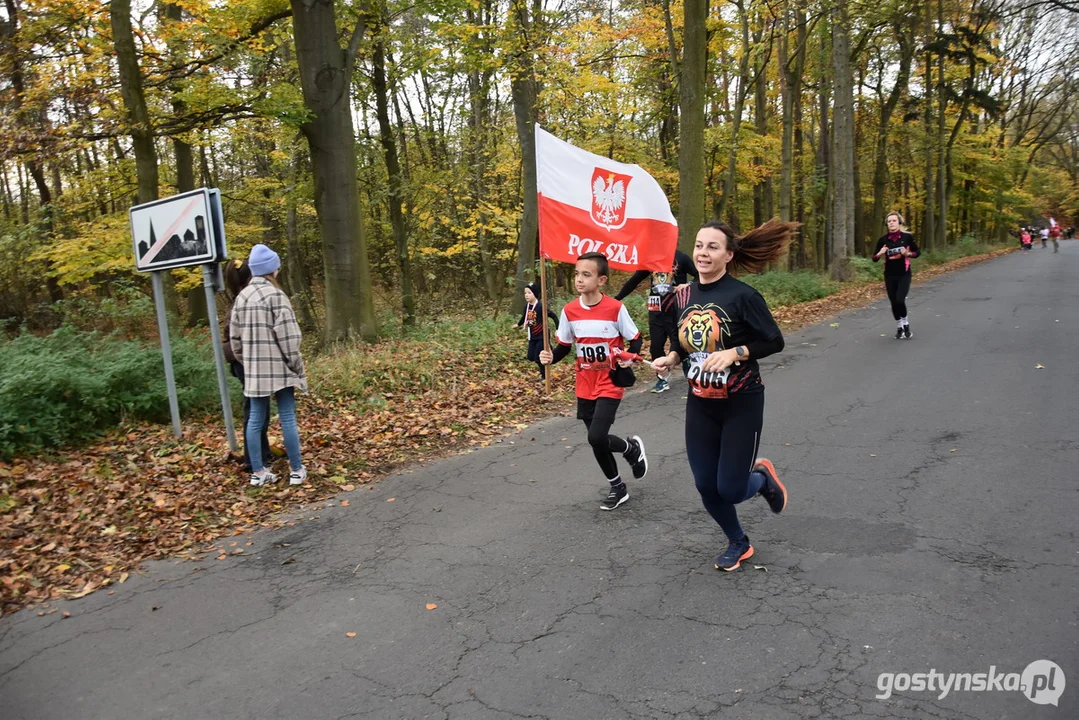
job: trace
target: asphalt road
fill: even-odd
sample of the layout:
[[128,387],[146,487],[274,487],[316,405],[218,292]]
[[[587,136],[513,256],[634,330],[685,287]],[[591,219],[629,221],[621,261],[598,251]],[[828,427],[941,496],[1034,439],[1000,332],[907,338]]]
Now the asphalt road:
[[[661,396],[636,391],[624,403],[614,430],[645,437],[651,462],[649,477],[630,485],[632,500],[614,513],[598,510],[604,487],[577,420],[555,417],[494,446],[415,469],[345,496],[351,503],[303,513],[295,527],[257,533],[245,555],[196,563],[158,562],[120,587],[64,604],[70,619],[27,611],[0,621],[0,719],[113,718],[574,718],[1079,718],[1079,494],[1079,242],[1064,242],[1060,252],[1013,253],[915,287],[909,300],[914,339],[898,342],[885,300],[789,336],[787,351],[764,362],[767,404],[762,454],[773,459],[791,494],[788,511],[773,517],[760,499],[740,506],[758,554],[737,573],[713,571],[712,559],[725,543],[698,500],[685,458],[682,437],[684,380]],[[1062,672],[1027,683],[1042,703],[1060,693],[1059,706],[1033,703],[1019,690],[929,692],[906,689],[903,673],[987,673],[994,667],[993,687],[1039,659],[1053,660]]]

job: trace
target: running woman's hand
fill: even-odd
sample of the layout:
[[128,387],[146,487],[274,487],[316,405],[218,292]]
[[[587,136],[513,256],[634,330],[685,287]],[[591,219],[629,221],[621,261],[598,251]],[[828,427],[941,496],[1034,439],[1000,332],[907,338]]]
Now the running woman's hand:
[[702,372],[720,372],[727,369],[738,361],[739,357],[734,349],[729,349],[721,351],[710,353],[701,365]]
[[654,370],[661,374],[665,371],[677,365],[680,361],[678,354],[672,351],[666,355],[653,360],[651,364]]
[[539,356],[541,364],[548,365],[552,363],[553,359],[553,352],[549,350],[541,350]]

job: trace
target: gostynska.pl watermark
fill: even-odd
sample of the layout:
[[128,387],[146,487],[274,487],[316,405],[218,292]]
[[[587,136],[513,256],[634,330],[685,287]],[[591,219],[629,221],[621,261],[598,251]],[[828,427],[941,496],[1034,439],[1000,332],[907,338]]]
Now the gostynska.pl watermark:
[[954,692],[985,692],[989,691],[1020,692],[1033,703],[1041,705],[1051,704],[1057,706],[1066,685],[1063,670],[1054,662],[1045,659],[1032,662],[1020,673],[998,671],[996,665],[991,665],[988,672],[970,673],[942,673],[933,668],[927,673],[880,673],[877,680],[877,687],[880,693],[874,696],[882,701],[890,698],[894,692],[935,692],[940,700]]

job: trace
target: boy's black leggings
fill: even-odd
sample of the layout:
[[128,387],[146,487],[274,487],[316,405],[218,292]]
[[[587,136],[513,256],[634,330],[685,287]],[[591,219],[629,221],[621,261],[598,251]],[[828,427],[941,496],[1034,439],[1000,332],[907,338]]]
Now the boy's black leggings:
[[906,297],[909,292],[912,278],[910,272],[903,275],[889,276],[884,276],[888,298],[890,302],[895,321],[901,318],[907,317]]
[[594,400],[578,399],[578,418],[584,422],[588,432],[587,436],[595,457],[605,476],[610,481],[619,477],[619,471],[614,453],[625,453],[629,446],[625,439],[610,434],[620,400],[609,398],[601,398]]

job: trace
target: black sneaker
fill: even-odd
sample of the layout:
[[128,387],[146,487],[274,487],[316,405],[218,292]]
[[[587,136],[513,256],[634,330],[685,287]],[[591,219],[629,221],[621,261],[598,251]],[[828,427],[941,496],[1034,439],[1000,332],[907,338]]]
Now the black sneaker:
[[648,468],[648,463],[643,442],[639,436],[634,435],[627,439],[629,447],[623,456],[630,464],[635,479],[641,479],[646,475]]
[[779,479],[774,466],[769,460],[761,458],[754,466],[753,470],[761,473],[766,477],[759,493],[767,502],[772,512],[777,514],[783,511],[787,503],[787,491]]
[[903,337],[903,327],[897,327],[895,337],[895,339],[902,339]]
[[729,544],[726,550],[715,559],[715,566],[716,570],[732,571],[740,567],[741,562],[749,558],[754,554],[754,550],[749,540],[748,535],[738,542]]
[[601,502],[600,509],[607,511],[613,510],[630,499],[629,498],[628,490],[624,483],[616,488],[612,486],[605,500]]
[[908,339],[908,340],[912,338],[912,333],[909,324],[906,324],[903,329],[903,333],[904,339]]

